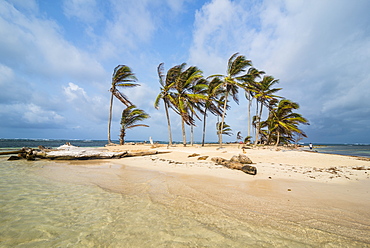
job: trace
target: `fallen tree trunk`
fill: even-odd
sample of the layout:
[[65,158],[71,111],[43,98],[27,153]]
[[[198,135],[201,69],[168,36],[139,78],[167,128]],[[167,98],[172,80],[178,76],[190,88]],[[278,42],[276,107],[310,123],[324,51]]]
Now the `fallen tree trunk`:
[[88,148],[76,147],[68,144],[60,147],[56,149],[47,149],[43,147],[39,147],[39,149],[34,149],[25,147],[19,150],[2,152],[0,155],[8,155],[17,154],[17,156],[12,156],[7,160],[16,160],[21,159],[34,160],[37,158],[43,159],[58,160],[81,160],[104,159],[115,159],[127,157],[143,156],[150,155],[161,153],[155,150],[124,151],[120,152],[111,152],[97,148]]
[[154,155],[160,153],[157,151],[142,151],[138,152],[128,152],[124,155],[122,156],[124,157],[128,157],[141,156]]
[[7,155],[18,154],[24,152],[24,150],[22,149],[20,150],[10,151],[0,152],[0,155]]

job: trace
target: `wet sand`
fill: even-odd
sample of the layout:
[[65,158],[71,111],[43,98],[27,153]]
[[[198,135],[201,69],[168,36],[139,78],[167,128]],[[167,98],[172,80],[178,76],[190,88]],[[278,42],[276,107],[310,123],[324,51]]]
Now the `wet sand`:
[[[175,211],[185,211],[210,228],[228,229],[231,236],[249,230],[258,230],[265,239],[276,239],[276,245],[291,244],[322,246],[370,246],[370,162],[351,157],[288,150],[260,149],[242,149],[237,145],[228,145],[221,149],[216,146],[200,147],[178,147],[122,146],[108,147],[109,151],[136,150],[155,150],[169,152],[148,156],[94,161],[56,162],[41,172],[46,176],[56,180],[97,185],[107,190],[125,195],[145,198],[153,204],[159,204]],[[252,160],[258,171],[256,176],[248,175],[241,171],[227,169],[210,161],[211,157],[221,157],[228,159],[240,153],[245,154]],[[200,156],[210,156],[204,161],[196,160]],[[188,157],[195,152],[198,156]],[[289,243],[283,243],[286,238]]]

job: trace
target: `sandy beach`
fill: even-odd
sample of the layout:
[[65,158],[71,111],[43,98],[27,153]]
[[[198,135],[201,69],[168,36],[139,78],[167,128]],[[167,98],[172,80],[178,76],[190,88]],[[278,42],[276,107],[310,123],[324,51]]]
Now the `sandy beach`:
[[[231,144],[219,149],[217,145],[210,145],[203,147],[197,145],[185,147],[180,146],[172,147],[161,146],[153,148],[149,145],[137,145],[111,146],[103,148],[112,151],[144,151],[155,150],[161,153],[153,155],[106,160],[68,162],[68,166],[63,166],[66,162],[57,162],[42,173],[56,180],[95,184],[107,190],[137,197],[144,197],[154,204],[159,204],[170,208],[188,211],[205,223],[218,216],[217,225],[213,219],[212,224],[217,228],[221,225],[227,226],[238,222],[238,227],[229,227],[231,234],[240,232],[249,225],[259,226],[266,236],[274,230],[278,230],[285,237],[289,237],[302,246],[310,245],[319,246],[370,246],[370,161],[362,160],[356,157],[324,154],[297,150],[266,148],[243,149],[237,144]],[[257,175],[250,175],[238,170],[228,169],[211,161],[212,156],[228,159],[237,154],[244,154],[250,158],[257,169]],[[207,160],[197,160],[202,156],[208,156]],[[281,245],[278,241],[275,245]]]

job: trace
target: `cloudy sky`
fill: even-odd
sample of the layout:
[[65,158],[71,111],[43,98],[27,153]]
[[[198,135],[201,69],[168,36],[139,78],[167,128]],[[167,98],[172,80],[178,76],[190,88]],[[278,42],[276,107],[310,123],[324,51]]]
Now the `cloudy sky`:
[[[133,103],[150,114],[151,118],[145,122],[150,128],[141,127],[128,131],[127,139],[148,140],[150,136],[155,140],[167,140],[167,128],[163,105],[157,111],[152,107],[159,90],[157,64],[164,62],[165,70],[183,62],[198,66],[206,76],[225,73],[228,58],[237,51],[252,60],[253,66],[280,80],[281,95],[300,104],[299,112],[310,121],[311,125],[302,127],[309,137],[305,142],[326,143],[370,143],[370,14],[370,0],[211,0],[54,0],[1,0],[0,7],[0,138],[106,139],[111,77],[114,67],[120,64],[128,65],[135,73],[141,86],[136,88],[123,91]],[[243,136],[247,136],[247,101],[240,93],[240,105],[232,104],[226,120],[236,134],[240,130]],[[115,101],[112,134],[113,139],[118,139],[120,116],[124,105]],[[216,117],[209,116],[207,141],[217,141],[215,130]],[[174,140],[181,141],[181,126],[179,117],[172,113]],[[201,141],[201,123],[197,122],[195,141]],[[224,140],[235,141],[235,135]]]

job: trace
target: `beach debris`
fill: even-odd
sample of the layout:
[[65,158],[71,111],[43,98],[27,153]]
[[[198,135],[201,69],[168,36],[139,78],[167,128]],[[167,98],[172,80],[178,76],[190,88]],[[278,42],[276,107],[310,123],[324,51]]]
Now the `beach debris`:
[[36,149],[25,147],[19,150],[5,152],[1,155],[5,155],[16,154],[19,156],[12,156],[7,160],[11,160],[26,159],[32,161],[38,158],[42,159],[59,160],[79,160],[102,159],[114,159],[126,157],[153,155],[164,152],[159,152],[156,150],[145,150],[131,151],[109,152],[108,150],[99,148],[93,148],[79,147],[68,144],[66,144],[54,149]]
[[196,160],[205,160],[210,156],[201,156]]
[[194,153],[187,156],[189,157],[187,158],[192,157],[200,156],[200,154]]
[[235,155],[229,160],[233,162],[238,162],[244,164],[251,164],[253,163],[250,158],[243,154],[238,154],[240,155]]
[[8,160],[8,161],[19,160],[23,158],[19,156],[15,156],[13,155],[9,157]]
[[253,162],[250,159],[243,154],[239,154],[238,156],[233,156],[231,160],[227,160],[223,158],[219,157],[214,157],[210,159],[217,164],[219,164],[231,169],[235,169],[240,170],[248,174],[255,175],[257,174],[257,168],[254,166],[248,165],[246,164],[250,164]]
[[351,168],[354,170],[370,170],[370,168],[366,168],[363,166],[358,166],[356,167]]

